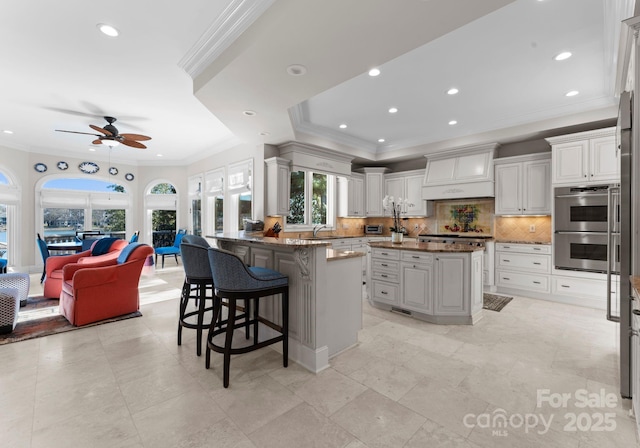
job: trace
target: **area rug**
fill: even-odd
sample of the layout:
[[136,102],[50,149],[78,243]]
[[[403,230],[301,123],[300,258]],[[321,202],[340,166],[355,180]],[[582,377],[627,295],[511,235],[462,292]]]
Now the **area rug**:
[[58,314],[58,299],[47,299],[39,297],[33,298],[29,297],[26,307],[21,307],[17,325],[12,333],[0,335],[0,345],[27,340],[70,331],[142,316],[140,311],[108,319],[79,327],[73,325],[64,317]]
[[483,298],[483,309],[500,312],[514,297],[510,297],[497,295],[486,293],[484,293]]

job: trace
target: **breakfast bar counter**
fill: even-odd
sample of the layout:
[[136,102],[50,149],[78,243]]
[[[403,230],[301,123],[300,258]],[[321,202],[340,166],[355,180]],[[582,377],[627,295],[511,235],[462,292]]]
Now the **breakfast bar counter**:
[[[289,277],[289,358],[313,372],[318,372],[328,367],[330,358],[356,344],[358,333],[362,326],[362,257],[364,253],[332,249],[326,241],[303,239],[264,237],[256,233],[235,232],[205,236],[217,247],[234,252],[248,265],[273,269]],[[268,300],[260,300],[260,314],[279,325],[279,302]]]

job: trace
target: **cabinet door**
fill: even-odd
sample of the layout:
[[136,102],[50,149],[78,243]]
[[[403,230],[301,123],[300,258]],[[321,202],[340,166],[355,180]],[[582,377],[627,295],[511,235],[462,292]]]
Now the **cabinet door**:
[[407,214],[409,216],[429,216],[427,205],[427,201],[422,199],[422,185],[424,176],[421,174],[419,175],[413,175],[405,177],[405,194],[408,201]]
[[365,216],[364,199],[364,179],[359,177],[351,177],[348,182],[348,190],[349,194],[348,201],[349,214],[352,216]]
[[384,182],[384,174],[380,173],[367,173],[365,177],[366,199],[365,197],[366,211],[366,216],[373,216],[371,217],[383,216],[383,206],[382,206]]
[[402,304],[404,308],[428,314],[432,314],[433,306],[432,294],[433,284],[433,270],[432,265],[418,264],[403,262],[401,266],[402,298]]
[[468,260],[469,254],[460,255],[456,254],[441,254],[436,258],[435,267],[436,286],[435,291],[435,314],[446,315],[466,314],[469,313],[469,302],[468,297],[469,283],[468,268]]
[[619,182],[620,178],[620,170],[618,154],[615,140],[615,136],[607,136],[590,140],[589,145],[589,173],[591,181],[615,181]]
[[287,216],[289,212],[290,186],[290,174],[289,161],[284,159],[276,158],[265,160],[266,168],[266,174],[267,184],[265,193],[266,205],[266,214],[269,216]]
[[523,200],[522,202],[523,214],[530,215],[551,215],[551,165],[549,160],[525,162],[523,162],[523,183],[522,194]]
[[521,181],[522,175],[522,163],[511,163],[513,164],[496,165],[495,170],[496,183],[495,186],[495,215],[517,215],[522,214],[522,185]]
[[384,195],[393,196],[396,202],[400,199],[404,199],[406,198],[404,190],[404,177],[397,177],[395,178],[386,178],[384,181],[385,188],[384,189]]
[[587,176],[588,141],[580,141],[554,145],[552,149],[552,155],[553,171],[552,175],[553,183],[579,183],[588,181]]

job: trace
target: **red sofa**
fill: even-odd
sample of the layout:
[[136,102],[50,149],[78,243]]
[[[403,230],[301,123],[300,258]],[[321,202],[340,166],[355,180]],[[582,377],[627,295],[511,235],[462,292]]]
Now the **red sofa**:
[[129,244],[126,240],[111,238],[106,238],[95,241],[90,250],[68,255],[52,256],[48,257],[45,263],[45,279],[43,285],[43,296],[49,298],[59,298],[62,286],[62,270],[65,265],[72,263],[90,264],[117,258],[121,250]]
[[117,316],[134,312],[139,309],[139,291],[138,286],[142,268],[145,262],[154,252],[151,246],[140,243],[132,243],[122,250],[117,258],[90,264],[75,263],[64,266],[62,287],[59,310],[62,315],[74,325],[80,326]]

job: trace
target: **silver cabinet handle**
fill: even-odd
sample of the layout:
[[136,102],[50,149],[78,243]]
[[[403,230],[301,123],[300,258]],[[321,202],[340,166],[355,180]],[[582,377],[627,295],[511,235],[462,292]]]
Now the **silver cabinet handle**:
[[416,255],[412,256],[412,258],[416,259],[420,259],[420,256],[414,256]]
[[570,286],[566,285],[560,285],[561,287],[566,288],[570,288]]
[[510,278],[504,277],[503,276],[503,280],[508,280],[506,281],[510,280]]
[[506,259],[502,260],[505,262],[510,262],[510,260]]
[[389,292],[383,291],[381,291],[381,294],[387,295],[388,293]]
[[534,247],[533,250],[540,251],[541,249],[542,248],[538,248]]
[[541,265],[541,263],[539,262],[533,262],[534,265]]
[[541,282],[537,281],[533,281],[534,284],[541,284]]
[[389,277],[385,274],[381,274],[381,277],[385,278]]
[[635,309],[631,312],[635,315],[636,315],[640,316],[640,310],[636,309]]
[[381,266],[387,267],[388,265],[389,264],[383,263],[381,263]]
[[385,252],[384,252],[382,253],[381,254],[381,255],[385,255],[385,256],[389,254]]

